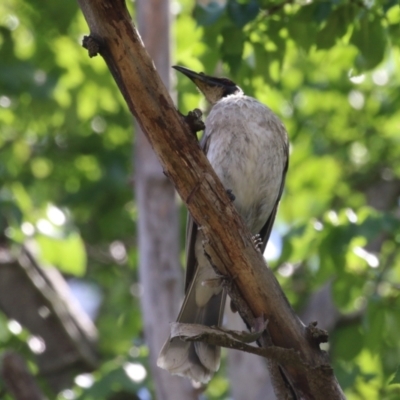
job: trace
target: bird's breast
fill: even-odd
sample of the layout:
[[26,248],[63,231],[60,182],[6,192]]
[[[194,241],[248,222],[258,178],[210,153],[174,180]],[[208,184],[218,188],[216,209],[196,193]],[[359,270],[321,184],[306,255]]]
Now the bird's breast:
[[205,133],[209,140],[207,155],[210,162],[226,189],[231,189],[235,197],[234,204],[253,233],[258,233],[268,218],[276,202],[282,181],[286,158],[287,139],[285,129],[277,117],[265,106],[253,98],[245,96],[229,96],[216,104],[212,109],[206,121],[206,128]]

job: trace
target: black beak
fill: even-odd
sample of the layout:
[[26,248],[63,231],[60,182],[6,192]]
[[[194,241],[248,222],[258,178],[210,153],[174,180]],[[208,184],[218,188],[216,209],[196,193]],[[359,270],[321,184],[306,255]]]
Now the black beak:
[[182,73],[192,80],[198,87],[202,87],[201,83],[204,83],[208,85],[220,85],[220,83],[214,78],[210,76],[208,76],[201,72],[197,73],[187,68],[180,66],[175,66],[171,67]]

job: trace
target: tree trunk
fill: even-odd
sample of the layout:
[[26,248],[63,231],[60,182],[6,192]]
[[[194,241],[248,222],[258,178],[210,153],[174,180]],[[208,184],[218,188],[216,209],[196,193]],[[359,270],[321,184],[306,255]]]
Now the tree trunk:
[[[228,350],[228,377],[229,375],[231,397],[236,400],[244,399],[249,400],[277,400],[268,371],[266,360],[256,355],[236,350]],[[228,303],[225,309],[225,314],[227,322],[227,326],[231,329],[239,331],[246,331],[246,326],[238,314],[232,312]]]
[[[135,188],[138,214],[139,263],[140,282],[143,288],[141,302],[146,341],[149,347],[151,372],[155,383],[156,398],[161,400],[176,399],[197,399],[189,381],[176,377],[157,367],[156,362],[159,351],[169,334],[169,323],[175,320],[179,310],[179,305],[183,288],[181,270],[179,260],[179,235],[178,212],[174,187],[163,173],[161,166],[148,141],[136,123],[136,139],[134,160],[135,164]],[[165,86],[169,89],[170,61],[170,0],[137,0],[136,5],[138,25],[142,39],[153,59]]]

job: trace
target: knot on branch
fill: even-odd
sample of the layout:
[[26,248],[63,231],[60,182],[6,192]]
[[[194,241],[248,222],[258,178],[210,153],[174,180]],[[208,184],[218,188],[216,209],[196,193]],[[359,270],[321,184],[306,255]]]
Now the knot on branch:
[[101,47],[99,41],[92,36],[88,35],[90,36],[84,36],[83,40],[82,41],[82,46],[86,49],[88,50],[88,54],[90,58],[97,56],[99,54]]
[[317,328],[318,321],[314,321],[310,323],[309,324],[306,329],[307,335],[312,341],[318,345],[321,343],[325,343],[329,341],[328,340],[329,336],[327,331],[319,328]]

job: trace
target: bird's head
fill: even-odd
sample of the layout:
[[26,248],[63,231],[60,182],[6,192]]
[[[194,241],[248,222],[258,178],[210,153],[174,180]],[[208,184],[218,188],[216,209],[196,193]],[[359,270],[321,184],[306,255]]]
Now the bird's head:
[[184,67],[180,66],[173,66],[173,68],[184,74],[192,80],[198,88],[203,94],[208,102],[214,104],[223,98],[229,95],[235,94],[239,94],[244,93],[239,86],[238,86],[232,81],[226,78],[220,78],[208,76],[201,72],[199,73],[194,72]]

